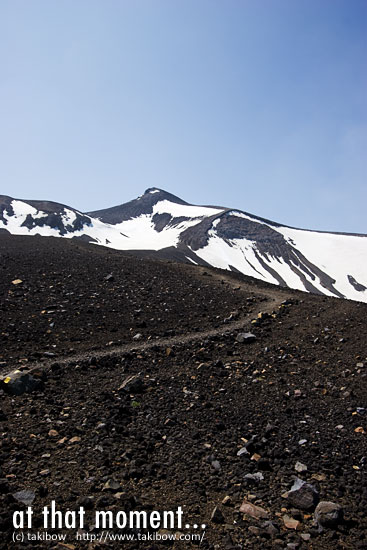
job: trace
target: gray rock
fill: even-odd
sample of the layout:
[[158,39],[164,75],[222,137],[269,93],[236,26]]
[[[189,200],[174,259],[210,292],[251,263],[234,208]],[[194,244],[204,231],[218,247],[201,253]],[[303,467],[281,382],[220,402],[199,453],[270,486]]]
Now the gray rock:
[[236,338],[236,341],[240,343],[251,343],[255,341],[256,340],[256,336],[254,334],[250,333],[239,333]]
[[23,490],[18,492],[17,492],[12,495],[15,500],[27,506],[33,505],[32,504],[36,496],[34,491],[32,490]]
[[220,463],[218,460],[214,460],[211,462],[211,466],[215,469],[213,470],[220,471],[221,468]]
[[4,377],[1,381],[1,387],[4,391],[10,395],[21,395],[24,393],[28,393],[43,388],[43,378],[46,376],[43,374],[42,378],[33,376],[29,373],[24,373],[20,371],[15,371]]
[[297,461],[295,465],[295,470],[299,473],[301,473],[307,471],[307,466],[302,463],[298,461]]
[[279,534],[279,530],[274,524],[272,521],[266,521],[262,526],[262,527],[267,534],[272,537],[276,536]]
[[307,511],[313,510],[319,501],[319,496],[318,492],[314,486],[305,482],[301,479],[297,478],[288,494],[287,499],[290,504],[296,508]]
[[343,509],[339,504],[328,501],[321,501],[317,506],[315,512],[315,520],[318,526],[321,532],[324,528],[334,528],[343,521]]
[[250,454],[248,450],[247,451],[246,447],[241,448],[237,453],[237,456],[248,455]]
[[264,476],[261,472],[257,472],[253,474],[250,473],[245,475],[244,478],[246,480],[251,482],[252,481],[256,483],[260,483],[259,482],[264,480]]

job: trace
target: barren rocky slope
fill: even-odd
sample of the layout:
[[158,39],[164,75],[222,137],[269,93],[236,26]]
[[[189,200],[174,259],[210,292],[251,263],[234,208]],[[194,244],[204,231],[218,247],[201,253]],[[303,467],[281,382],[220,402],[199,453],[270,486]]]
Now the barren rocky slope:
[[[17,492],[29,489],[35,511],[55,500],[62,510],[87,507],[88,531],[93,534],[93,510],[173,510],[182,505],[185,523],[208,525],[199,548],[360,549],[367,548],[366,426],[367,410],[366,304],[279,289],[246,277],[214,269],[140,259],[120,252],[59,239],[1,235],[1,373],[31,367],[38,386],[33,392],[12,396],[11,383],[2,384],[1,413],[0,548],[73,548],[170,548],[199,547],[196,542],[113,542],[95,543],[76,541],[72,529],[63,546],[55,542],[11,543],[13,511],[25,508]],[[314,512],[318,501],[330,501],[344,510],[330,525]],[[297,477],[311,485],[287,495]],[[255,337],[243,336],[250,331]]]

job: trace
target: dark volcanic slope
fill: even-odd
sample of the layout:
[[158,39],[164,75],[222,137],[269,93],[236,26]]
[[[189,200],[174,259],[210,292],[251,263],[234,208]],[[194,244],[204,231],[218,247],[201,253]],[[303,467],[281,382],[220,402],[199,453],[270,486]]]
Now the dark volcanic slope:
[[[133,342],[134,335],[141,334],[144,339],[167,335],[180,334],[217,325],[235,309],[246,312],[247,307],[237,294],[230,301],[224,287],[218,286],[214,291],[207,281],[200,282],[193,275],[192,269],[181,266],[136,258],[126,253],[84,244],[79,241],[60,240],[55,238],[27,237],[0,235],[1,278],[0,283],[1,308],[0,325],[0,361],[12,362],[24,358],[30,360],[41,357],[45,353],[64,354],[100,346]],[[11,282],[19,279],[23,282],[17,285]]]
[[[1,549],[10,548],[12,511],[23,508],[12,495],[23,488],[35,491],[34,516],[54,499],[62,510],[86,507],[89,527],[93,530],[93,510],[168,509],[184,506],[184,523],[209,525],[200,548],[221,549],[367,549],[366,517],[367,493],[365,476],[366,456],[366,305],[255,285],[243,277],[206,269],[151,261],[144,263],[128,256],[65,241],[39,240],[37,249],[23,238],[12,249],[2,240],[2,255],[7,254],[6,283],[3,276],[3,317],[9,314],[18,334],[3,340],[2,359],[35,356],[35,349],[46,350],[50,337],[40,332],[39,307],[57,309],[69,290],[80,301],[67,303],[67,316],[46,314],[58,324],[58,331],[63,337],[56,350],[93,346],[97,349],[76,361],[65,361],[63,355],[54,359],[51,367],[45,365],[47,377],[42,391],[16,396],[2,395],[0,510]],[[321,499],[338,503],[345,509],[345,521],[320,533],[313,525],[313,509],[306,511],[282,496],[291,487],[296,475],[314,485]],[[75,541],[75,532],[70,531],[66,543],[77,548],[197,548],[199,543],[173,542],[169,544],[129,542],[94,545]],[[131,332],[140,331],[143,336],[130,349],[109,355],[106,345],[117,314],[121,325],[117,339],[131,343]],[[139,315],[148,323],[145,329],[123,322],[122,303],[128,315],[136,309],[153,308],[154,312]],[[268,519],[257,520],[238,512],[244,498],[267,511]],[[250,344],[237,342],[240,321],[250,313],[243,327],[256,335],[256,341]],[[170,348],[161,337],[149,348],[149,335],[161,335],[172,329]],[[138,375],[140,382],[124,390],[120,386],[129,375]],[[32,548],[66,548],[53,542],[32,543]],[[285,527],[285,514],[299,522],[296,530]],[[23,337],[20,351],[16,349],[25,318],[28,341]],[[9,279],[24,278],[22,290],[14,289]],[[215,505],[220,509],[219,524],[210,519]],[[308,470],[297,474],[294,467],[300,461]],[[78,344],[70,339],[93,332]],[[112,283],[103,279],[111,270],[116,278]],[[94,329],[104,319],[106,332]],[[147,318],[163,318],[161,326]],[[92,307],[88,296],[98,292]],[[249,454],[236,455],[245,445]],[[86,313],[96,308],[96,318]],[[177,294],[163,292],[177,288]],[[86,332],[87,321],[93,327]],[[139,292],[140,284],[147,293]]]

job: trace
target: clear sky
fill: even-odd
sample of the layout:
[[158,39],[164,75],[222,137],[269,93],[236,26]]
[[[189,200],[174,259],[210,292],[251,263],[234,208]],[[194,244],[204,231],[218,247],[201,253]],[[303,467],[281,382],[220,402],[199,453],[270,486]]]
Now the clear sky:
[[316,229],[367,233],[367,0],[0,0],[0,193],[18,198],[49,199],[86,211],[108,207],[133,199],[149,187],[160,187],[194,203],[219,205],[238,208],[288,225]]

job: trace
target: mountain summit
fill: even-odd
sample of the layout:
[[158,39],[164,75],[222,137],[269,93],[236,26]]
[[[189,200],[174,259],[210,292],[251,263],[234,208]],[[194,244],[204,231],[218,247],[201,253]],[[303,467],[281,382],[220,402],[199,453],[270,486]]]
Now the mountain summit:
[[220,207],[192,205],[166,191],[156,188],[148,188],[143,195],[129,202],[110,208],[86,213],[82,213],[71,207],[52,202],[14,199],[6,196],[0,196],[0,231],[13,234],[51,236],[82,239],[89,242],[121,250],[148,251],[155,255],[201,265],[207,265],[243,273],[266,282],[319,294],[367,302],[367,236],[313,231],[287,227],[236,209]]

